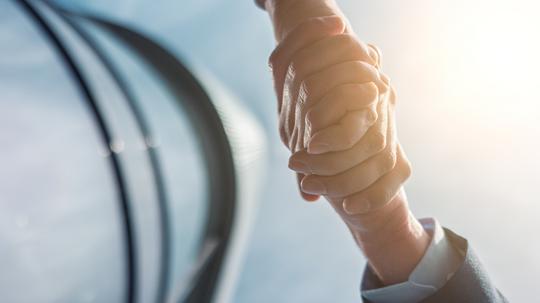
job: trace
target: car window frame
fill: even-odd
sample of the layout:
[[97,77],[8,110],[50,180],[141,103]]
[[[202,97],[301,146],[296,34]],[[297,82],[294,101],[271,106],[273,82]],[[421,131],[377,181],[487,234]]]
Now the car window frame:
[[[100,28],[129,48],[157,74],[167,89],[187,114],[197,133],[206,166],[209,188],[208,202],[210,206],[204,233],[204,238],[200,245],[198,263],[187,288],[178,289],[174,284],[172,290],[166,294],[166,274],[160,283],[162,298],[169,302],[203,303],[211,302],[218,283],[219,274],[222,267],[231,233],[234,219],[236,196],[236,177],[231,147],[222,121],[208,94],[195,76],[173,54],[150,38],[128,27],[94,15],[66,10],[50,1],[43,1],[42,4],[66,21],[87,43],[97,54],[101,51],[96,43],[87,38],[76,24],[80,22],[89,22]],[[74,82],[92,113],[104,146],[110,149],[111,138],[110,131],[88,82],[59,35],[46,19],[41,11],[43,8],[28,0],[16,0],[45,36],[64,63],[67,72]],[[130,215],[130,205],[129,194],[118,157],[111,149],[109,158],[118,192],[118,200],[122,208],[126,255],[126,302],[137,302],[136,291],[138,277],[141,273],[137,270],[135,240],[133,221]],[[121,89],[124,84],[121,76],[114,70],[113,63],[101,54],[100,58]],[[163,234],[162,242],[167,248],[169,231],[168,222],[162,222],[162,228],[167,229]],[[168,255],[162,256],[162,269],[167,267]],[[148,126],[135,117],[142,130]]]

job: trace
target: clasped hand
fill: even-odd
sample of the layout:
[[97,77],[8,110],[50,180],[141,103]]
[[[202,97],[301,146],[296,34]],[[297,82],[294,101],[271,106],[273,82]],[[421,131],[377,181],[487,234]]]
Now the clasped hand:
[[354,216],[370,213],[387,204],[399,191],[411,172],[410,166],[397,140],[395,128],[394,110],[396,97],[388,78],[380,70],[380,53],[376,48],[361,41],[350,31],[339,16],[309,18],[289,32],[272,53],[270,60],[278,102],[280,138],[292,153],[288,166],[297,173],[300,192],[304,199],[314,202],[320,195],[325,196],[346,220],[357,220]]

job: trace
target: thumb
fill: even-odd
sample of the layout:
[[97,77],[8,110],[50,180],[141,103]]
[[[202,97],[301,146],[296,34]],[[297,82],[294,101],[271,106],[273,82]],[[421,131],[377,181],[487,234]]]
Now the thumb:
[[319,199],[320,196],[318,195],[314,195],[306,193],[303,192],[301,188],[301,183],[302,179],[306,176],[303,174],[297,173],[297,183],[299,191],[303,199],[309,202],[313,202]]

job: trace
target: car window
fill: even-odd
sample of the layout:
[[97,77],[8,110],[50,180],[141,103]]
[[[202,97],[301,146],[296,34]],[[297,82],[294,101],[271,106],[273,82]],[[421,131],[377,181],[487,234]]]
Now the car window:
[[190,283],[190,275],[195,268],[199,254],[207,222],[208,200],[207,168],[194,130],[181,106],[169,93],[152,71],[125,47],[119,44],[103,33],[91,27],[86,27],[99,42],[114,62],[132,93],[135,101],[148,125],[151,136],[148,143],[154,148],[159,158],[160,169],[163,175],[163,183],[167,196],[167,207],[171,230],[170,239],[170,246],[169,283],[170,289],[177,289],[181,285]]
[[3,302],[120,302],[125,297],[125,253],[123,229],[117,191],[108,156],[91,112],[65,69],[62,61],[27,16],[11,1],[0,1],[0,114],[0,136],[3,142],[0,152],[0,240],[0,290]]
[[[2,43],[0,63],[2,137],[9,146],[0,153],[6,173],[0,180],[2,230],[0,235],[6,238],[6,247],[0,248],[0,264],[11,263],[3,269],[8,274],[0,277],[0,291],[9,302],[162,302],[166,300],[193,302],[210,302],[216,288],[232,227],[237,187],[232,152],[225,127],[205,90],[185,66],[152,39],[133,32],[128,43],[118,41],[118,32],[101,30],[91,18],[81,17],[80,24],[52,4],[21,2],[21,6],[2,2],[0,37]],[[19,292],[26,282],[32,282],[31,292]],[[131,29],[115,25],[119,33]]]
[[137,297],[144,302],[155,300],[162,302],[170,288],[176,290],[193,282],[191,274],[197,269],[203,237],[206,231],[208,207],[206,165],[195,132],[178,100],[171,96],[152,71],[127,49],[92,26],[67,26],[57,15],[49,14],[48,19],[61,34],[96,95],[96,99],[112,134],[111,150],[118,155],[129,193],[130,212],[132,212],[136,247]]

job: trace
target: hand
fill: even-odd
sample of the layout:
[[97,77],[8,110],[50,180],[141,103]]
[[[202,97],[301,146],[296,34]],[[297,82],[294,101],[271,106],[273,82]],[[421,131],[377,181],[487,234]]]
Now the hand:
[[[277,47],[270,57],[270,64],[273,69],[274,83],[278,100],[278,111],[280,115],[280,135],[283,142],[292,151],[298,151],[304,147],[312,129],[310,125],[306,128],[305,121],[306,109],[313,103],[328,93],[328,99],[334,94],[352,94],[356,91],[365,90],[372,93],[373,98],[366,100],[368,109],[353,112],[343,120],[345,125],[351,130],[359,130],[355,132],[347,132],[354,138],[344,138],[351,142],[360,137],[376,119],[376,103],[375,96],[378,92],[375,82],[384,92],[387,88],[373,65],[377,64],[378,56],[375,50],[361,42],[352,35],[340,33],[345,29],[342,19],[336,16],[325,17],[308,19],[296,27]],[[319,196],[303,193],[303,197],[307,200],[315,200]],[[347,85],[354,81],[359,82],[374,81],[374,83],[363,85]],[[331,132],[323,133],[321,139],[336,132],[340,134],[338,126]],[[333,65],[337,65],[324,72],[317,74],[313,73]],[[324,80],[329,76],[335,80],[331,83]],[[302,179],[303,175],[299,173],[298,182]],[[311,147],[312,152],[320,147]],[[321,141],[315,138],[314,143]],[[349,60],[357,60],[351,64]],[[331,77],[337,74],[341,77]],[[341,87],[333,89],[336,85]],[[345,145],[350,147],[350,142]],[[355,106],[360,104],[350,104]]]
[[[334,0],[265,0],[265,8],[272,20],[275,36],[278,43],[282,41],[285,37],[289,35],[292,29],[296,28],[300,24],[311,18],[334,16],[340,17],[343,21],[347,21]],[[347,24],[344,32],[348,33],[352,33],[351,27]]]
[[[370,212],[386,205],[399,191],[411,172],[410,165],[398,143],[396,133],[393,114],[395,101],[395,94],[391,91],[379,96],[379,101],[377,106],[378,118],[375,124],[367,130],[342,122],[351,115],[348,111],[362,106],[361,90],[358,94],[351,94],[351,99],[340,93],[340,99],[329,99],[329,102],[319,102],[308,112],[307,119],[309,125],[317,125],[314,129],[321,129],[312,136],[309,142],[315,146],[323,145],[330,152],[314,153],[307,150],[300,150],[292,155],[289,162],[289,167],[297,172],[306,174],[300,186],[305,193],[323,195],[333,202],[339,210],[343,209],[346,214],[351,215]],[[367,93],[368,99],[372,98],[371,93]]]
[[[344,202],[345,210],[353,213],[373,210],[390,201],[410,174],[410,168],[401,150],[399,156],[399,166],[392,172],[398,161],[398,156],[393,119],[388,119],[388,114],[393,115],[395,92],[388,93],[388,78],[378,72],[380,57],[375,48],[364,44],[351,34],[340,34],[345,28],[345,23],[338,15],[320,18],[311,18],[298,25],[278,46],[270,58],[278,99],[278,110],[280,114],[280,134],[283,142],[295,153],[289,166],[301,173],[299,179],[304,179],[302,174],[308,173],[313,174],[305,178],[301,187],[304,193],[316,197],[320,194],[330,197],[354,195]],[[393,188],[380,183],[365,193],[358,193],[391,171],[390,176],[385,179]],[[356,144],[381,113],[378,121],[361,143]],[[323,154],[314,158],[314,167],[310,168],[308,154]],[[321,167],[323,176],[318,176],[318,163],[324,163]],[[346,151],[327,154],[322,153],[342,150]],[[379,88],[383,89],[379,103]],[[303,152],[304,145],[309,149]]]
[[[309,173],[309,177],[299,174],[299,180],[305,179],[301,186],[307,191],[314,191],[308,186],[310,179],[324,184],[314,192],[325,195],[348,226],[372,267],[384,283],[392,284],[405,280],[423,254],[429,242],[429,237],[409,211],[406,198],[401,186],[410,174],[410,166],[397,142],[393,122],[395,94],[389,87],[388,79],[378,71],[380,58],[374,48],[367,46],[354,38],[337,8],[327,5],[333,1],[317,0],[301,1],[268,0],[268,2],[296,5],[294,10],[285,15],[275,7],[270,12],[279,44],[271,58],[280,117],[280,134],[284,143],[294,152],[289,164],[299,163],[298,172]],[[303,193],[304,199],[313,200],[319,196]],[[319,16],[313,12],[321,12],[321,6],[324,13]],[[290,16],[299,17],[293,23]],[[339,51],[341,56],[334,55]]]

